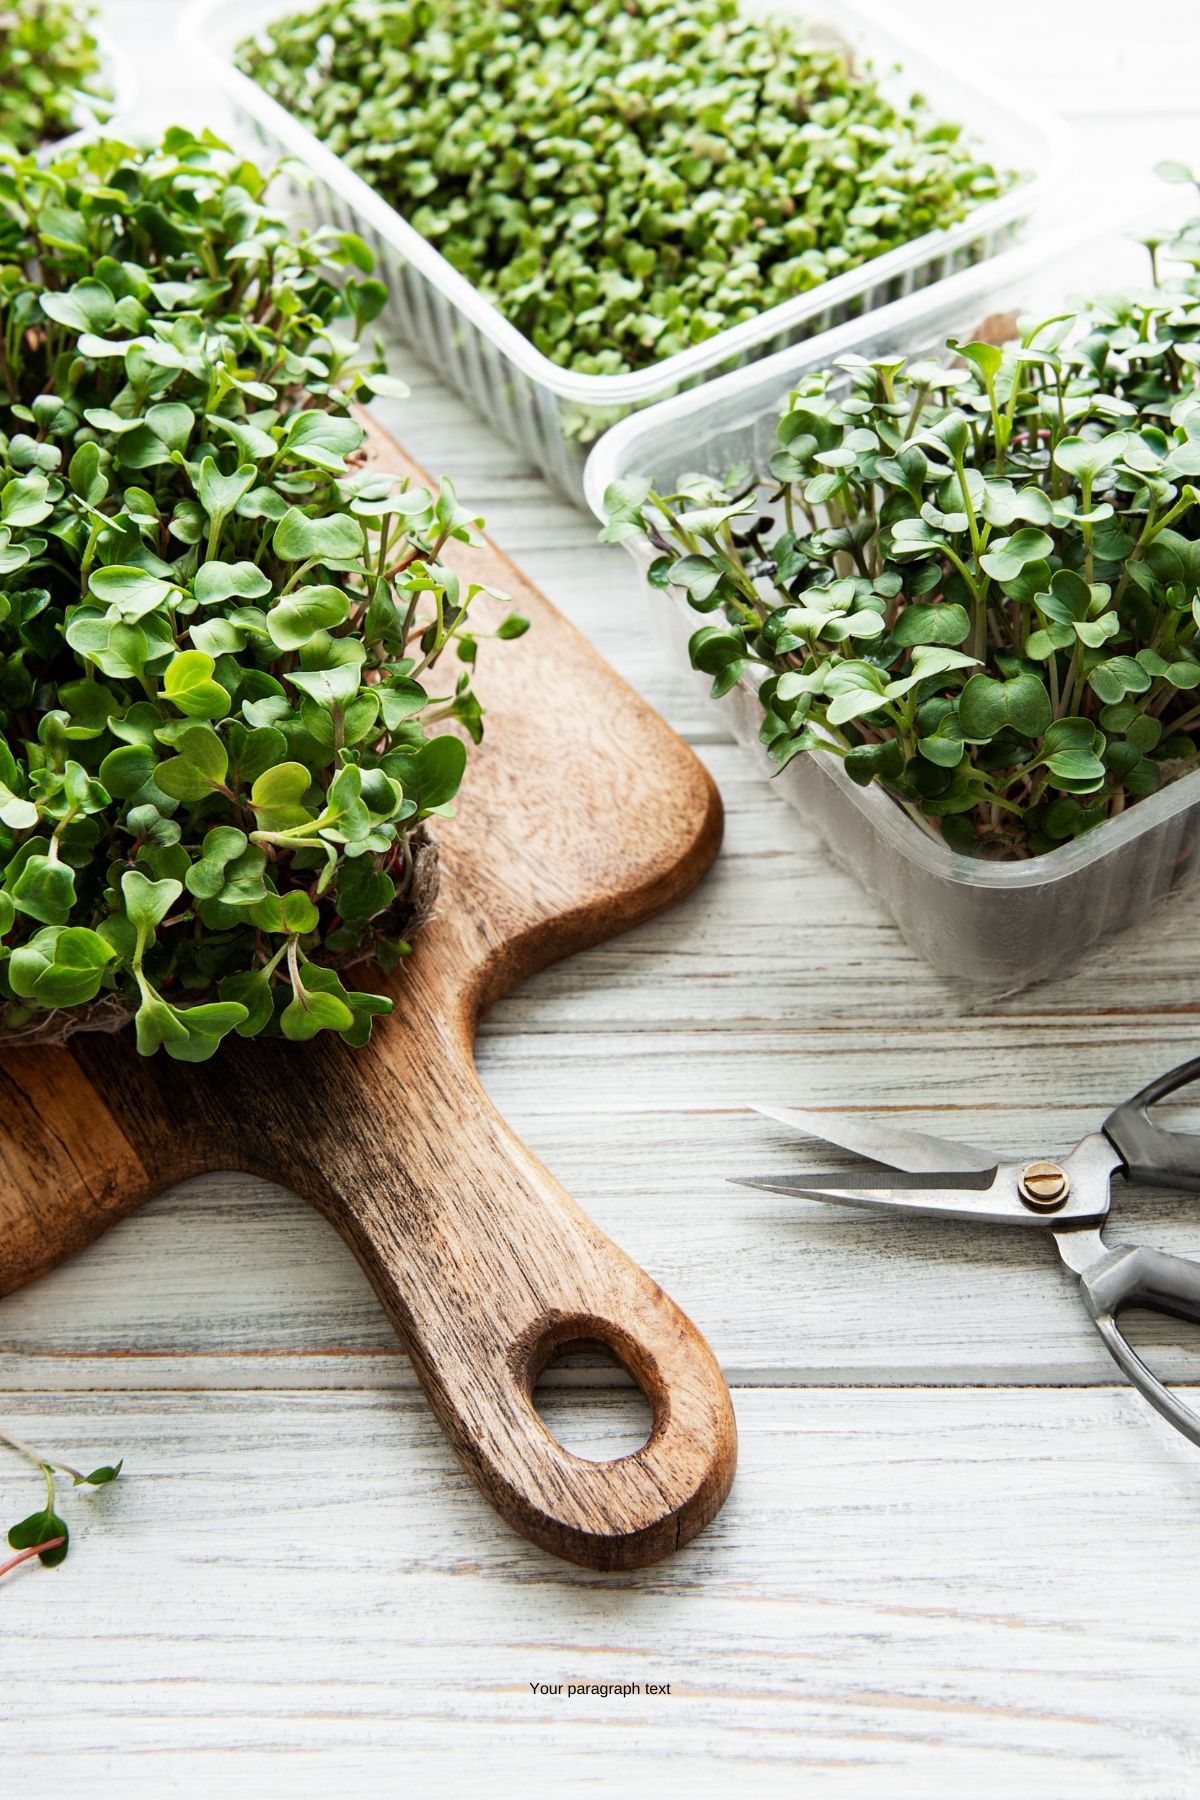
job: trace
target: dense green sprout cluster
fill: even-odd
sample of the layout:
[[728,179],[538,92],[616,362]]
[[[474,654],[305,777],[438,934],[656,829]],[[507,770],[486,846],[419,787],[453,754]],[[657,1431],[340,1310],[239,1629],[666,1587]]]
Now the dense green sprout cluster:
[[962,215],[1002,189],[996,170],[917,96],[897,110],[871,72],[852,69],[844,50],[795,23],[744,17],[733,0],[564,0],[551,7],[534,0],[327,0],[314,11],[286,17],[239,51],[240,66],[356,170],[554,362],[583,373],[613,374],[654,363]]
[[74,130],[81,110],[94,111],[100,103],[101,60],[91,23],[93,9],[74,0],[0,0],[0,141],[29,152]]
[[1007,859],[1052,850],[1200,763],[1200,234],[1200,221],[1170,246],[1185,275],[1033,324],[1007,345],[949,340],[952,356],[852,358],[801,382],[784,409],[769,470],[684,479],[669,495],[632,481],[610,490],[610,538],[647,531],[660,552],[650,580],[683,593],[696,611],[713,616],[691,639],[691,657],[721,695],[745,676],[755,679],[765,710],[761,737],[780,766],[809,749],[832,751],[858,783],[879,780],[926,831],[971,854]]
[[[414,833],[453,800],[467,756],[461,736],[437,728],[450,719],[479,736],[465,609],[474,595],[439,558],[450,539],[474,541],[473,524],[446,482],[436,493],[364,467],[354,399],[402,390],[352,338],[384,302],[365,244],[350,235],[304,232],[268,205],[265,175],[212,139],[174,130],[152,151],[102,141],[41,167],[0,153],[0,998],[7,1030],[36,1032],[65,1015],[112,1021],[136,1014],[139,1049],[200,1061],[229,1030],[307,1038],[326,1028],[360,1044],[387,1000],[346,986],[340,972],[369,955],[394,962],[414,903]],[[452,642],[463,667],[439,695],[438,659]]]

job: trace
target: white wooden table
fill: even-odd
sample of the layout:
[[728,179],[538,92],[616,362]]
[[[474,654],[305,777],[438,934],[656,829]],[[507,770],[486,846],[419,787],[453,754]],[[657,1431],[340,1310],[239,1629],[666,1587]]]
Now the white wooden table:
[[[325,1796],[540,1791],[555,1776],[604,1792],[895,1795],[1186,1796],[1200,1787],[1200,1460],[1123,1387],[1044,1245],[916,1223],[907,1229],[735,1189],[729,1175],[786,1163],[784,1135],[744,1110],[749,1100],[876,1103],[1000,1148],[1063,1147],[1133,1086],[1199,1047],[1200,947],[1194,899],[1166,907],[1153,934],[1093,954],[1078,974],[992,1006],[930,974],[757,776],[651,638],[628,564],[426,371],[399,358],[415,395],[391,421],[428,468],[451,471],[505,548],[691,741],[720,781],[728,811],[727,847],[707,884],[680,910],[533,982],[495,1009],[480,1045],[484,1080],[512,1123],[600,1223],[660,1280],[707,1332],[733,1385],[743,1444],[735,1492],[715,1525],[675,1559],[634,1577],[596,1577],[551,1561],[499,1524],[458,1469],[356,1264],[329,1229],[289,1194],[240,1177],[209,1178],[168,1194],[55,1275],[0,1306],[0,1417],[21,1435],[86,1466],[124,1454],[119,1486],[73,1505],[74,1552],[57,1574],[28,1566],[0,1588],[0,1770],[13,1799],[72,1781],[140,1794]],[[1200,25],[1188,0],[1133,11],[1097,0],[892,0],[1072,119],[1085,150],[1080,206],[1105,217],[1108,174],[1199,151]],[[174,0],[108,0],[109,23],[141,65],[144,120],[226,121],[171,45]],[[631,1432],[632,1396],[585,1371],[553,1394],[546,1413],[571,1444],[608,1453]],[[1200,1254],[1200,1209],[1172,1200],[1134,1199],[1112,1233]],[[670,1683],[670,1697],[539,1697],[531,1683]],[[35,1504],[37,1477],[8,1456],[0,1464],[0,1520]],[[1168,1376],[1200,1378],[1185,1349],[1150,1334]]]

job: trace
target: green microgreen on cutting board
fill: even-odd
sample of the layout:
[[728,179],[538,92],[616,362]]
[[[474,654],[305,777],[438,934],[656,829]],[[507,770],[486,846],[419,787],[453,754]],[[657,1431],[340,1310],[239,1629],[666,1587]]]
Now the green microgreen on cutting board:
[[710,621],[691,637],[691,659],[722,695],[747,674],[756,680],[765,711],[761,737],[779,766],[814,748],[833,752],[856,782],[880,781],[926,832],[972,854],[1005,859],[1044,852],[1099,824],[1200,762],[1200,220],[1166,247],[1185,275],[1027,324],[1011,343],[948,341],[949,356],[842,358],[836,368],[803,377],[784,409],[769,470],[683,479],[669,495],[632,481],[609,490],[610,539],[646,530],[661,553],[649,569],[652,583],[679,591]]
[[92,8],[67,0],[0,0],[0,141],[27,152],[67,135],[76,127],[80,110],[95,112],[102,103],[101,64],[97,43],[91,28]]
[[917,95],[892,104],[872,71],[853,67],[844,48],[795,21],[745,17],[734,0],[564,0],[552,7],[535,0],[448,0],[434,8],[420,0],[328,0],[314,10],[287,16],[239,51],[239,66],[362,176],[554,362],[586,374],[612,374],[645,367],[941,226],[999,193],[1007,180]]
[[[345,983],[340,972],[370,956],[391,967],[419,910],[424,819],[450,811],[481,716],[471,685],[470,586],[439,559],[450,540],[476,541],[476,523],[445,481],[435,493],[364,467],[354,400],[403,391],[354,340],[385,299],[362,240],[333,232],[307,233],[270,206],[264,174],[210,137],[175,130],[148,152],[107,141],[68,154],[44,169],[0,153],[0,996],[7,1032],[45,1035],[65,1020],[116,1023],[135,1015],[139,1050],[203,1061],[226,1034],[271,1031],[302,1041],[325,1029],[361,1045],[388,999]],[[517,636],[525,622],[513,614],[497,635]],[[458,671],[446,674],[440,658],[453,645]]]

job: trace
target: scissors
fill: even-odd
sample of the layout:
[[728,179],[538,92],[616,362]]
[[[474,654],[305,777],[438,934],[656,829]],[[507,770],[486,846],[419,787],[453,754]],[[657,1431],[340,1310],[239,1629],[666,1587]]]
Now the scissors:
[[[885,1166],[861,1172],[856,1185],[844,1187],[844,1174],[803,1174],[746,1178],[738,1184],[845,1205],[989,1225],[1001,1224],[1051,1232],[1063,1262],[1078,1278],[1084,1304],[1116,1364],[1146,1400],[1192,1443],[1200,1446],[1200,1417],[1163,1385],[1132,1348],[1116,1322],[1121,1309],[1133,1305],[1200,1324],[1200,1263],[1149,1248],[1112,1248],[1104,1242],[1101,1229],[1110,1211],[1112,1177],[1119,1172],[1128,1183],[1200,1192],[1200,1137],[1167,1130],[1150,1119],[1148,1109],[1200,1076],[1200,1056],[1161,1076],[1112,1112],[1099,1130],[1083,1138],[1067,1157],[1008,1162],[956,1142],[852,1116],[760,1107],[754,1109],[800,1132]],[[914,1182],[896,1181],[897,1173],[921,1177]]]

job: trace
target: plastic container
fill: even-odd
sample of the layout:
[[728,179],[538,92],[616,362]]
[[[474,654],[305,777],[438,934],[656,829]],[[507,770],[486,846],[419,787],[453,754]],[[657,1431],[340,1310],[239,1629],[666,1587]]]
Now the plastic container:
[[[780,791],[825,841],[835,861],[852,873],[894,919],[909,944],[938,970],[994,990],[1012,990],[1067,969],[1086,947],[1112,932],[1142,923],[1158,899],[1191,878],[1200,866],[1200,771],[1190,774],[1083,836],[1046,854],[1018,863],[982,863],[930,839],[879,786],[859,787],[847,777],[838,758],[819,752],[801,754],[777,774],[758,740],[762,711],[752,671],[718,706],[737,736],[773,774]],[[1050,257],[1035,248],[1012,254],[873,315],[626,421],[601,439],[588,462],[586,485],[590,506],[602,519],[604,490],[616,479],[639,474],[665,489],[686,472],[720,473],[739,464],[762,467],[773,446],[778,415],[796,378],[851,351],[867,356],[896,351],[913,356],[941,349],[947,336],[976,337],[985,321],[1016,312],[1048,317],[1073,296],[1146,280],[1146,251],[1128,240],[1091,238],[1065,243]],[[687,637],[705,621],[683,599],[645,583],[648,603],[685,662]],[[645,538],[627,544],[644,575],[655,554]]]
[[885,84],[904,102],[918,88],[944,118],[961,121],[996,166],[1035,173],[1000,198],[978,206],[959,224],[924,236],[687,350],[637,372],[607,376],[573,374],[551,362],[394,210],[294,117],[233,66],[235,47],[275,18],[303,9],[303,0],[194,0],[182,23],[188,54],[208,63],[241,120],[270,152],[298,157],[312,173],[311,204],[322,221],[361,233],[376,249],[391,296],[390,321],[427,361],[482,412],[497,431],[517,439],[540,467],[572,500],[582,500],[582,471],[587,445],[624,416],[707,378],[829,329],[841,320],[869,311],[1009,247],[1048,185],[1066,165],[1068,139],[1064,127],[1020,98],[948,63],[935,44],[896,22],[869,0],[763,0],[752,10],[808,17],[881,71],[900,63],[903,73]]

